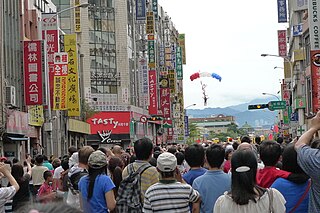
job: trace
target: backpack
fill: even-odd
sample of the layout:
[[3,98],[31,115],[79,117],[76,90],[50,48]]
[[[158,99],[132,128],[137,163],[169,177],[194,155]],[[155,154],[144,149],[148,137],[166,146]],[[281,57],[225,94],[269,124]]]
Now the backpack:
[[118,193],[116,201],[116,207],[117,213],[142,213],[143,206],[141,200],[141,174],[147,169],[152,166],[149,164],[145,164],[141,166],[140,167],[137,171],[134,171],[134,169],[133,164],[129,164],[127,168],[128,168],[128,177],[127,177],[121,181],[118,191]]
[[[70,176],[72,177],[68,177],[68,188],[70,188],[71,192],[74,194],[78,194],[78,190],[79,190],[78,186],[79,180],[80,182],[81,177],[88,175],[87,171],[85,170],[81,171],[75,173]],[[66,175],[68,176],[67,173]]]

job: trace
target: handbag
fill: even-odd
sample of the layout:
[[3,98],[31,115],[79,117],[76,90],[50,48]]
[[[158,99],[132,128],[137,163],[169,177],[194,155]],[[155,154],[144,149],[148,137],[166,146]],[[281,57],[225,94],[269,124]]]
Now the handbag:
[[295,211],[300,205],[308,193],[311,186],[311,181],[308,181],[308,185],[304,193],[300,198],[296,204],[289,212],[290,213],[296,212]]
[[270,188],[271,189],[267,189],[267,191],[269,199],[269,213],[274,213],[273,204],[273,190]]

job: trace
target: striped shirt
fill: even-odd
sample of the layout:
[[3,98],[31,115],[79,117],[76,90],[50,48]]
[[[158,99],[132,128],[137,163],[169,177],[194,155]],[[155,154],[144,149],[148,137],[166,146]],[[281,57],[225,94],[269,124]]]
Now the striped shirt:
[[165,183],[164,181],[159,181],[161,182],[155,184],[150,187],[145,194],[144,205],[144,213],[160,212],[167,213],[189,213],[190,211],[189,206],[189,202],[193,203],[198,201],[199,197],[200,197],[198,191],[194,190],[190,185],[174,181],[169,182]]
[[[141,175],[141,201],[145,200],[144,199],[144,195],[148,188],[159,181],[159,174],[156,168],[152,166],[145,170]],[[136,160],[133,164],[134,170],[135,171],[136,171],[144,164],[149,163],[145,161]],[[123,169],[122,175],[123,179],[127,177],[128,175],[128,169],[127,167]]]

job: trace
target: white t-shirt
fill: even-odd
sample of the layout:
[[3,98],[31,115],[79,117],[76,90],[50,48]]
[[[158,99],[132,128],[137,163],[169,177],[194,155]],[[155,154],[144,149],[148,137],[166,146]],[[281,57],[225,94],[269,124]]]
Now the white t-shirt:
[[[230,196],[226,193],[218,198],[215,204],[213,212],[216,213],[236,213],[234,212],[241,213],[270,213],[269,208],[269,199],[268,194],[267,192],[258,199],[256,203],[250,199],[248,204],[246,205],[239,205],[234,202]],[[286,211],[285,204],[286,202],[284,198],[281,193],[277,190],[276,189],[272,189],[273,193],[273,202],[272,200],[274,213],[285,213]]]
[[63,166],[60,166],[58,167],[54,170],[53,179],[60,179],[61,175],[61,172],[65,170],[61,167]]
[[0,213],[5,212],[5,208],[4,206],[7,201],[13,198],[13,197],[16,193],[15,187],[13,186],[9,186],[11,187],[4,187],[0,188]]

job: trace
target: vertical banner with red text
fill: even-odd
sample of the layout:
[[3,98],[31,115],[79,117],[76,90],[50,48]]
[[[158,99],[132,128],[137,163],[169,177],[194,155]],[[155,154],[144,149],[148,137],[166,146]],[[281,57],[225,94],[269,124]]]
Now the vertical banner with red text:
[[160,109],[161,109],[163,113],[163,117],[165,118],[169,118],[171,117],[171,113],[170,96],[170,89],[168,88],[160,88]]
[[77,38],[76,34],[67,34],[69,35],[64,35],[64,40],[65,50],[68,54],[68,72],[67,93],[67,98],[68,116],[80,116],[80,104],[79,83],[78,65],[77,48]]
[[[59,51],[59,47],[58,42],[59,41],[58,24],[57,17],[55,13],[42,13],[42,38],[46,40],[47,44],[47,50],[44,51],[47,53],[47,60],[49,71],[49,80],[50,96],[51,103],[53,103],[53,91],[54,83],[53,85],[54,79],[54,53]],[[46,32],[46,39],[45,37],[45,30]]]
[[286,30],[278,30],[278,55],[283,57],[287,56],[287,52],[286,35]]
[[24,66],[24,80],[25,102],[26,105],[42,105],[43,101],[42,78],[42,45],[41,41],[24,41],[23,44]]
[[149,70],[149,114],[152,115],[157,115],[158,111],[158,106],[157,89],[157,75],[155,70]]
[[54,82],[53,103],[53,109],[56,110],[66,110],[67,108],[67,86],[68,66],[68,53],[64,52],[60,52],[62,53],[55,53],[54,56]]
[[314,50],[310,52],[311,62],[311,69],[312,87],[312,106],[313,112],[317,112],[320,108],[320,71],[319,73],[320,67],[320,50]]

